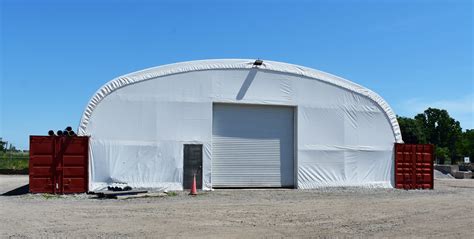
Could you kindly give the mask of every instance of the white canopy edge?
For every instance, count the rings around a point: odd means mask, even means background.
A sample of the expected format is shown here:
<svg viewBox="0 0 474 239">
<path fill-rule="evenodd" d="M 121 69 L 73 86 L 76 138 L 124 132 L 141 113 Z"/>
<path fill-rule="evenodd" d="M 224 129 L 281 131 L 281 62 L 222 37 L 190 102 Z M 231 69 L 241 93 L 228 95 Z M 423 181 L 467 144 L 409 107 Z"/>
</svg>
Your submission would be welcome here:
<svg viewBox="0 0 474 239">
<path fill-rule="evenodd" d="M 256 60 L 244 59 L 217 59 L 213 60 L 204 60 L 184 62 L 154 67 L 124 75 L 116 78 L 110 81 L 104 85 L 96 92 L 87 105 L 81 119 L 78 130 L 78 135 L 87 135 L 87 126 L 94 110 L 97 106 L 106 96 L 119 89 L 125 86 L 152 79 L 169 75 L 196 71 L 215 70 L 238 69 L 250 69 L 256 67 L 253 64 Z M 302 76 L 331 84 L 354 92 L 373 100 L 385 113 L 387 118 L 391 124 L 396 143 L 403 143 L 401 133 L 396 116 L 387 102 L 380 96 L 376 93 L 362 86 L 340 77 L 321 71 L 309 68 L 291 64 L 279 62 L 263 60 L 263 63 L 258 69 Z"/>
</svg>

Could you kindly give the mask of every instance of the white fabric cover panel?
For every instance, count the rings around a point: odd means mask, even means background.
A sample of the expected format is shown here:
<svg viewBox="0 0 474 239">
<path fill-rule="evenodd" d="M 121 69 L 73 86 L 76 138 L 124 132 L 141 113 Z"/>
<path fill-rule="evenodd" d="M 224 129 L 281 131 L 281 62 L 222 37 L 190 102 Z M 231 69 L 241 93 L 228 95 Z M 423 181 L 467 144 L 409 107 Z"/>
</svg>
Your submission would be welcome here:
<svg viewBox="0 0 474 239">
<path fill-rule="evenodd" d="M 393 187 L 393 143 L 402 141 L 395 114 L 382 98 L 368 89 L 333 75 L 303 67 L 282 63 L 267 61 L 258 68 L 252 67 L 253 60 L 208 60 L 169 65 L 145 70 L 120 77 L 104 85 L 92 98 L 85 110 L 78 129 L 79 135 L 90 135 L 90 181 L 89 190 L 97 190 L 115 182 L 123 182 L 135 187 L 175 190 L 182 190 L 183 174 L 183 144 L 203 144 L 203 189 L 212 189 L 212 120 L 214 103 L 228 103 L 290 106 L 295 107 L 296 131 L 295 137 L 296 183 L 298 188 L 337 186 Z"/>
</svg>

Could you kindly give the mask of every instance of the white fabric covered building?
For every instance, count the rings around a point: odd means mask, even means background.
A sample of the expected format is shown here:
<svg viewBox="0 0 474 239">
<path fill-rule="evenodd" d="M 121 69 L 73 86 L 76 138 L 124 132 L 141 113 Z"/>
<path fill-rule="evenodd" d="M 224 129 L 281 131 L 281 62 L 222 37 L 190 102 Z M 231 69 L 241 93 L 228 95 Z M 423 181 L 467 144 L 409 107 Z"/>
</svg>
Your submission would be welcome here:
<svg viewBox="0 0 474 239">
<path fill-rule="evenodd" d="M 97 190 L 113 183 L 125 183 L 133 187 L 178 190 L 183 189 L 183 185 L 202 163 L 202 170 L 197 170 L 198 182 L 206 190 L 219 187 L 285 187 L 305 189 L 334 186 L 392 187 L 394 182 L 394 143 L 402 141 L 400 130 L 394 113 L 390 107 L 379 95 L 364 87 L 336 76 L 309 68 L 266 60 L 260 65 L 255 65 L 255 60 L 227 59 L 185 62 L 152 68 L 125 75 L 112 80 L 99 89 L 87 105 L 78 129 L 79 135 L 90 135 L 89 190 Z M 187 164 L 186 158 L 194 161 Z"/>
</svg>

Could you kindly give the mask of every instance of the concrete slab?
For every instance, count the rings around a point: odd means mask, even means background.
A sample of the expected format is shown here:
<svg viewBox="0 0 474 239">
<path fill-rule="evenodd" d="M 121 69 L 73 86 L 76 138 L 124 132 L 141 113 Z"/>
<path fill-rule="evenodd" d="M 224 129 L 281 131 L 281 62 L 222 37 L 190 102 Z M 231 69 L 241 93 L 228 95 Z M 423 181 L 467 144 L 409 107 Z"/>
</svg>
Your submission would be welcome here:
<svg viewBox="0 0 474 239">
<path fill-rule="evenodd" d="M 457 179 L 472 179 L 473 173 L 471 172 L 459 171 L 454 173 L 454 177 Z"/>
</svg>

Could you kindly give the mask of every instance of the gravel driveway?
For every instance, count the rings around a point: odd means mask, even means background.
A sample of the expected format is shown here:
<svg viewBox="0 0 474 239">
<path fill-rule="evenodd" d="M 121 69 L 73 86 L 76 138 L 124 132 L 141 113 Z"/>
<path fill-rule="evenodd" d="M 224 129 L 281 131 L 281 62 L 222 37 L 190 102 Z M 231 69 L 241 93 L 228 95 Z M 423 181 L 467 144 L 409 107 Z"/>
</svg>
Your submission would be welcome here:
<svg viewBox="0 0 474 239">
<path fill-rule="evenodd" d="M 471 238 L 474 228 L 474 180 L 436 179 L 435 190 L 419 190 L 411 191 L 387 189 L 336 188 L 316 190 L 217 190 L 192 197 L 183 192 L 174 196 L 120 200 L 112 199 L 101 200 L 85 194 L 73 196 L 50 196 L 40 195 L 0 196 L 0 237 L 160 237 L 220 237 L 240 238 L 251 237 L 342 237 L 348 236 L 367 237 L 438 237 Z M 0 175 L 0 189 L 2 193 L 27 183 L 27 176 L 12 176 Z"/>
</svg>

